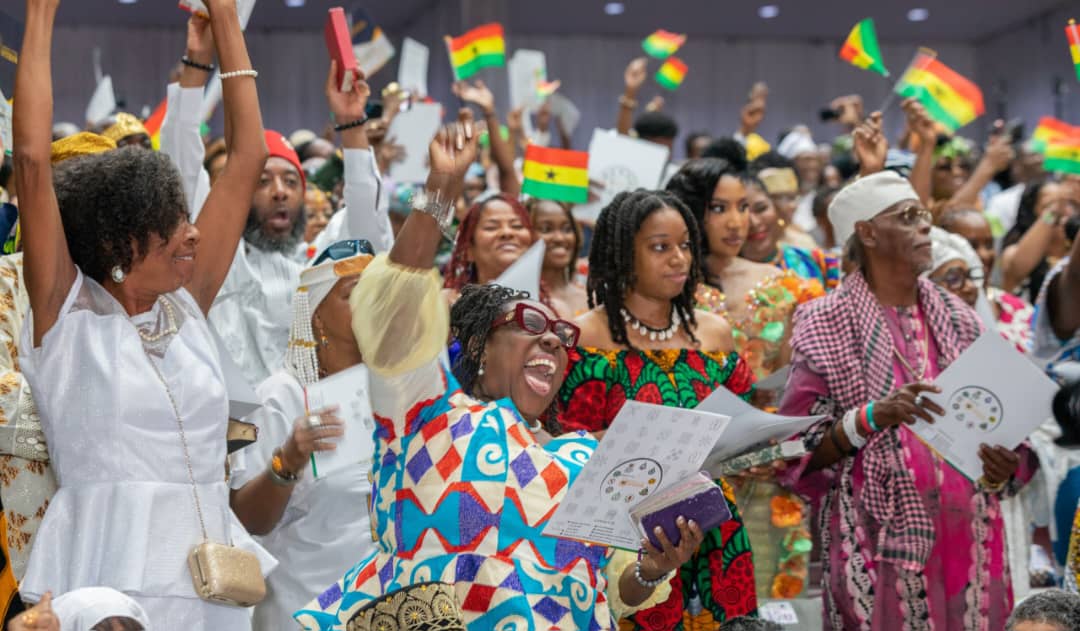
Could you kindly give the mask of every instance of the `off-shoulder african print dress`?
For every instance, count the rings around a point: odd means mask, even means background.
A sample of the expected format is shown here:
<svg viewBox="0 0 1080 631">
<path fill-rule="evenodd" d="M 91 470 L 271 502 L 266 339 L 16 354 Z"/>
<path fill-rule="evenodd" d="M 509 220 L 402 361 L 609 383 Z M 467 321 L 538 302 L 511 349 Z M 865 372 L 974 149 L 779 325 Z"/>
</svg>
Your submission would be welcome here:
<svg viewBox="0 0 1080 631">
<path fill-rule="evenodd" d="M 632 400 L 691 409 L 718 387 L 725 387 L 744 398 L 749 398 L 753 388 L 754 374 L 739 355 L 680 349 L 650 351 L 580 348 L 571 355 L 571 366 L 559 396 L 563 408 L 555 431 L 594 431 L 606 429 L 626 400 Z M 665 602 L 620 621 L 622 630 L 661 631 L 680 631 L 715 630 L 725 620 L 756 612 L 753 560 L 749 541 L 736 507 L 734 495 L 729 485 L 720 481 L 735 518 L 720 527 L 707 532 L 702 547 L 671 581 L 672 594 Z"/>
</svg>

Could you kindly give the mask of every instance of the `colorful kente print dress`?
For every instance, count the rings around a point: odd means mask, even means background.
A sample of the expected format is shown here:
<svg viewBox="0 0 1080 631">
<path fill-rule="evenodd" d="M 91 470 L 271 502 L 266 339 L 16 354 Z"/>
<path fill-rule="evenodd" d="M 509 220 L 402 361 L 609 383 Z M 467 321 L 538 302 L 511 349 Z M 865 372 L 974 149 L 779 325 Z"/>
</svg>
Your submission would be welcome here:
<svg viewBox="0 0 1080 631">
<path fill-rule="evenodd" d="M 757 284 L 745 297 L 748 306 L 745 316 L 737 320 L 732 317 L 726 305 L 727 296 L 721 291 L 704 283 L 700 284 L 695 296 L 697 308 L 725 317 L 731 326 L 737 352 L 752 369 L 757 379 L 762 379 L 783 367 L 782 352 L 789 336 L 792 316 L 798 306 L 826 294 L 821 282 L 801 278 L 791 270 L 770 277 Z"/>
<path fill-rule="evenodd" d="M 746 399 L 751 395 L 754 379 L 751 370 L 738 354 L 708 353 L 684 349 L 649 351 L 581 348 L 571 355 L 571 366 L 559 396 L 563 411 L 555 431 L 587 430 L 594 431 L 606 429 L 625 401 L 630 400 L 687 408 L 693 407 L 718 387 L 725 387 Z M 701 549 L 671 580 L 672 595 L 660 605 L 639 612 L 619 623 L 623 630 L 670 631 L 714 630 L 725 620 L 756 612 L 757 603 L 754 590 L 754 572 L 750 544 L 737 509 L 732 489 L 725 482 L 721 483 L 735 518 L 716 529 L 707 532 Z"/>
<path fill-rule="evenodd" d="M 294 615 L 304 629 L 345 631 L 362 608 L 384 595 L 412 585 L 434 581 L 452 584 L 470 631 L 571 629 L 609 631 L 614 627 L 603 573 L 610 549 L 541 535 L 543 528 L 597 444 L 594 438 L 575 433 L 540 447 L 508 398 L 485 404 L 463 393 L 454 377 L 437 359 L 447 337 L 446 308 L 440 297 L 436 274 L 420 274 L 392 265 L 381 255 L 366 269 L 353 295 L 354 330 L 370 371 L 371 403 L 376 423 L 371 516 L 377 540 L 374 552 L 345 573 L 343 578 Z M 416 361 L 398 359 L 405 355 L 420 356 Z M 430 313 L 429 318 L 416 318 L 415 313 Z"/>
<path fill-rule="evenodd" d="M 776 257 L 770 262 L 781 270 L 794 272 L 800 278 L 819 281 L 826 291 L 830 291 L 839 285 L 841 274 L 841 263 L 839 259 L 818 248 L 810 249 L 799 248 L 789 244 L 779 243 Z"/>
</svg>

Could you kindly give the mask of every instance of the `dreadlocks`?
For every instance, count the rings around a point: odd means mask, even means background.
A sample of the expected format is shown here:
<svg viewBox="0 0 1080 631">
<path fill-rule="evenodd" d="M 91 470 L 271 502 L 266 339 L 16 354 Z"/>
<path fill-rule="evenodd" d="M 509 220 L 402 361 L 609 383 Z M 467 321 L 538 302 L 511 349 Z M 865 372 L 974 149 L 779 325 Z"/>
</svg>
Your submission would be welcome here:
<svg viewBox="0 0 1080 631">
<path fill-rule="evenodd" d="M 745 183 L 749 180 L 745 170 L 723 158 L 701 158 L 688 161 L 672 177 L 665 188 L 667 192 L 690 208 L 699 230 L 690 229 L 700 251 L 706 254 L 711 251 L 704 228 L 706 210 L 710 205 L 713 194 L 721 178 L 725 176 L 736 177 Z M 699 256 L 695 250 L 695 260 L 698 270 L 704 273 L 706 262 L 706 256 Z"/>
<path fill-rule="evenodd" d="M 626 293 L 633 288 L 636 279 L 634 273 L 634 239 L 645 219 L 658 210 L 670 208 L 680 213 L 689 231 L 692 257 L 695 263 L 701 258 L 701 239 L 697 222 L 687 206 L 668 192 L 639 189 L 632 192 L 619 193 L 601 212 L 595 225 L 589 258 L 589 274 L 587 282 L 588 305 L 591 309 L 603 304 L 607 314 L 609 328 L 614 342 L 633 348 L 629 341 L 625 322 L 621 314 Z M 672 308 L 686 325 L 686 330 L 692 341 L 697 342 L 692 332 L 696 325 L 694 314 L 694 294 L 701 277 L 699 265 L 690 265 L 689 276 L 680 295 L 672 299 Z"/>
<path fill-rule="evenodd" d="M 444 284 L 445 288 L 461 290 L 466 284 L 477 282 L 475 266 L 467 260 L 468 249 L 472 244 L 475 232 L 481 216 L 486 207 L 490 202 L 498 200 L 508 204 L 528 230 L 532 233 L 533 229 L 529 214 L 517 199 L 503 193 L 480 198 L 470 208 L 458 229 L 455 243 L 450 260 L 447 266 Z"/>
<path fill-rule="evenodd" d="M 493 284 L 482 285 L 468 284 L 462 290 L 460 296 L 450 310 L 451 338 L 458 340 L 461 345 L 461 351 L 453 365 L 452 371 L 466 394 L 472 394 L 483 359 L 484 349 L 493 323 L 507 303 L 529 299 L 528 293 Z"/>
</svg>

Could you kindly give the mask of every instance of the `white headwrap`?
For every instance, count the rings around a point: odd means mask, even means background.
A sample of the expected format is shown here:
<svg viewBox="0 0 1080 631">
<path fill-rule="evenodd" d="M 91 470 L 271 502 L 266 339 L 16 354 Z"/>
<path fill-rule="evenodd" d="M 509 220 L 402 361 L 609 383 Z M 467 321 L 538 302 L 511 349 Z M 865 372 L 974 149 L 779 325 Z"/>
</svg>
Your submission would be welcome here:
<svg viewBox="0 0 1080 631">
<path fill-rule="evenodd" d="M 982 263 L 977 254 L 968 241 L 960 235 L 949 232 L 941 228 L 933 226 L 930 233 L 932 245 L 932 261 L 929 273 L 933 273 L 946 263 L 955 260 L 963 260 L 970 269 L 982 269 Z"/>
<path fill-rule="evenodd" d="M 290 330 L 290 337 L 284 364 L 305 387 L 319 380 L 319 366 L 316 351 L 317 343 L 314 337 L 311 322 L 314 312 L 331 291 L 339 279 L 360 274 L 373 258 L 370 254 L 359 254 L 345 259 L 330 261 L 306 269 L 301 272 L 300 283 L 293 300 L 293 319 Z"/>
<path fill-rule="evenodd" d="M 89 587 L 75 590 L 59 596 L 52 602 L 52 608 L 60 623 L 60 628 L 64 631 L 89 631 L 101 621 L 114 617 L 127 617 L 139 622 L 146 630 L 151 629 L 148 616 L 138 603 L 128 596 L 111 588 L 101 587 Z"/>
<path fill-rule="evenodd" d="M 818 148 L 808 130 L 803 127 L 800 127 L 793 130 L 785 136 L 777 146 L 777 152 L 790 159 L 794 159 L 796 156 L 808 153 L 816 153 Z"/>
<path fill-rule="evenodd" d="M 828 216 L 833 228 L 837 244 L 845 245 L 855 231 L 855 224 L 859 221 L 868 221 L 898 202 L 906 200 L 919 200 L 918 196 L 908 180 L 893 171 L 886 170 L 858 179 L 840 190 L 835 196 L 828 209 Z"/>
</svg>

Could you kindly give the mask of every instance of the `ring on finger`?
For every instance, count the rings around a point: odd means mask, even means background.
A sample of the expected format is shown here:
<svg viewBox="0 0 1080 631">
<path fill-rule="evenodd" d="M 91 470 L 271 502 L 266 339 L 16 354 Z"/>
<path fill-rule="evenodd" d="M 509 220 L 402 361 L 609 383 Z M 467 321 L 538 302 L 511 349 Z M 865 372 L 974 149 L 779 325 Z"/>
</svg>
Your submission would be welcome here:
<svg viewBox="0 0 1080 631">
<path fill-rule="evenodd" d="M 924 395 L 921 393 L 914 398 L 914 404 L 919 407 L 922 407 L 925 400 Z"/>
<path fill-rule="evenodd" d="M 311 414 L 305 419 L 305 423 L 309 429 L 316 429 L 322 425 L 321 416 L 317 414 Z"/>
</svg>

